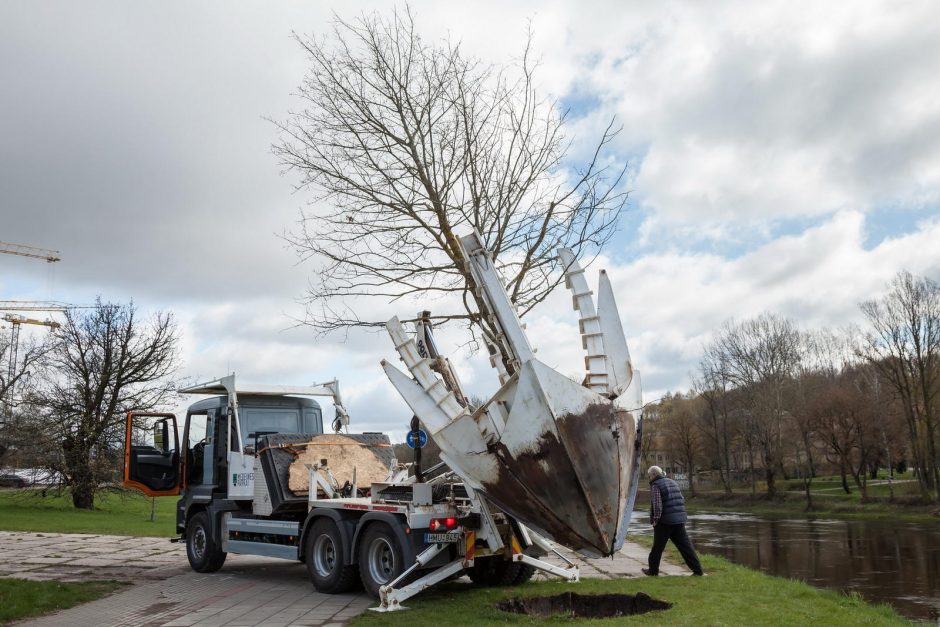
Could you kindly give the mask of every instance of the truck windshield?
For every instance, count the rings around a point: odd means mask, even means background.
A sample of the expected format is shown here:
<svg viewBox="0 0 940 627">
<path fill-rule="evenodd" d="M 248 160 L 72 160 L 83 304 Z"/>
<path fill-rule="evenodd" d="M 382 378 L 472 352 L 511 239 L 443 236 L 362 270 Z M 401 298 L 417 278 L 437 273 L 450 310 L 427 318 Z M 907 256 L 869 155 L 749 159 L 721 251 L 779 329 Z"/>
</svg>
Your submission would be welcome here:
<svg viewBox="0 0 940 627">
<path fill-rule="evenodd" d="M 269 433 L 322 433 L 318 411 L 309 409 L 303 412 L 297 409 L 261 408 L 245 408 L 240 411 L 240 420 L 243 440 L 247 443 L 253 443 L 258 435 Z"/>
</svg>

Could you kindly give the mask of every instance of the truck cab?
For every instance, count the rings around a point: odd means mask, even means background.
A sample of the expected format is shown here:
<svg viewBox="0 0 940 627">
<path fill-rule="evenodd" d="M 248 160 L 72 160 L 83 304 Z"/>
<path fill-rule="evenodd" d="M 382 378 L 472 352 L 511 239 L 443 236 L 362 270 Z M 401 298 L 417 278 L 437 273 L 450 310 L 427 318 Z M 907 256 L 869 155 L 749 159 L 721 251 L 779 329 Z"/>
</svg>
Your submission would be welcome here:
<svg viewBox="0 0 940 627">
<path fill-rule="evenodd" d="M 237 488 L 251 487 L 253 497 L 254 469 L 241 473 L 231 473 L 228 462 L 230 451 L 253 456 L 258 449 L 258 440 L 267 435 L 282 433 L 313 435 L 323 434 L 322 406 L 313 399 L 290 396 L 267 396 L 244 394 L 238 397 L 239 432 L 235 438 L 230 431 L 235 428 L 228 414 L 229 400 L 227 396 L 217 396 L 199 401 L 188 408 L 183 429 L 182 442 L 183 446 L 180 491 L 181 498 L 177 510 L 177 531 L 183 533 L 192 508 L 208 502 L 215 507 L 238 509 L 249 509 L 250 502 L 243 499 L 229 499 L 229 486 Z"/>
<path fill-rule="evenodd" d="M 150 496 L 179 496 L 176 511 L 176 530 L 187 543 L 191 565 L 198 571 L 205 572 L 217 569 L 224 560 L 223 543 L 225 513 L 254 517 L 256 493 L 266 496 L 267 485 L 255 486 L 256 474 L 263 484 L 265 479 L 257 466 L 257 452 L 267 438 L 276 434 L 294 434 L 293 440 L 303 440 L 324 433 L 323 412 L 320 404 L 309 396 L 331 396 L 337 409 L 334 427 L 343 427 L 347 421 L 336 381 L 314 386 L 273 386 L 236 384 L 235 375 L 184 389 L 182 393 L 215 395 L 195 402 L 187 410 L 184 422 L 179 425 L 174 414 L 133 412 L 127 416 L 125 456 L 125 485 L 139 490 Z M 305 500 L 296 499 L 295 507 L 285 506 L 280 514 L 288 520 L 302 520 L 306 514 Z M 194 547 L 191 539 L 194 532 L 198 537 Z"/>
</svg>

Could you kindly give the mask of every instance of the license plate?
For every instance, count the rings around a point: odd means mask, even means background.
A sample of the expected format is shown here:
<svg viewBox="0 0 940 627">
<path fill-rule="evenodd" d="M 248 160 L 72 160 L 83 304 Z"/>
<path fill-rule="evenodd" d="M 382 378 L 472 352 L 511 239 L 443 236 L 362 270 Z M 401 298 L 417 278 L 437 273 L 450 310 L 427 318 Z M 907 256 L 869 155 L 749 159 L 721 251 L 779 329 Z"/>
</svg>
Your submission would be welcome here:
<svg viewBox="0 0 940 627">
<path fill-rule="evenodd" d="M 426 544 L 455 543 L 460 542 L 462 538 L 462 532 L 450 532 L 448 533 L 425 533 L 424 539 Z"/>
</svg>

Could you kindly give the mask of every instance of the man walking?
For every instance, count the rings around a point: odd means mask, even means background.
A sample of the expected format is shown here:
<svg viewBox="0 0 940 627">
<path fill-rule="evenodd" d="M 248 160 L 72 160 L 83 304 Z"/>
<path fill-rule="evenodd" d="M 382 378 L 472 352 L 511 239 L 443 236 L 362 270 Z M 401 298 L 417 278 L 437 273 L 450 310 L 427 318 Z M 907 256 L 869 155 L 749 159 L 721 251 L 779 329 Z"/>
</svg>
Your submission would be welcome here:
<svg viewBox="0 0 940 627">
<path fill-rule="evenodd" d="M 687 516 L 684 504 L 684 499 L 676 482 L 668 478 L 659 466 L 651 466 L 648 471 L 648 477 L 650 481 L 651 503 L 651 523 L 654 527 L 654 543 L 648 559 L 649 568 L 643 568 L 642 572 L 649 577 L 658 575 L 660 560 L 667 541 L 671 540 L 681 554 L 686 564 L 692 571 L 693 575 L 700 576 L 704 574 L 695 550 L 687 534 L 685 527 Z"/>
</svg>

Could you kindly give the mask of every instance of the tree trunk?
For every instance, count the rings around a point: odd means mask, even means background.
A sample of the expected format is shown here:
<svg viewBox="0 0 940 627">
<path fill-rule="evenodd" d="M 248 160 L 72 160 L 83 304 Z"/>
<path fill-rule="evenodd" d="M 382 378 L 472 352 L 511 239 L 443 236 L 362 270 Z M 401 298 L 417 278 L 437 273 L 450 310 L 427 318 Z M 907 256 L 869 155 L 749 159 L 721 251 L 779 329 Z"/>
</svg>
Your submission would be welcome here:
<svg viewBox="0 0 940 627">
<path fill-rule="evenodd" d="M 776 474 L 776 464 L 771 455 L 765 453 L 763 457 L 767 487 L 766 493 L 769 498 L 773 498 L 776 494 L 775 476 Z"/>
<path fill-rule="evenodd" d="M 94 486 L 85 484 L 84 486 L 73 486 L 71 490 L 73 504 L 75 508 L 80 509 L 90 510 L 94 509 L 94 497 L 95 493 Z"/>
<path fill-rule="evenodd" d="M 725 465 L 725 482 L 724 486 L 726 495 L 730 496 L 732 493 L 732 485 L 730 451 L 730 444 L 727 437 L 727 431 L 725 431 L 725 445 L 724 449 Z"/>
<path fill-rule="evenodd" d="M 97 486 L 91 467 L 91 459 L 89 447 L 80 437 L 70 435 L 63 440 L 62 447 L 64 454 L 66 471 L 74 508 L 92 510 L 94 506 L 94 498 Z"/>
<path fill-rule="evenodd" d="M 925 465 L 923 461 L 924 456 L 921 447 L 921 439 L 918 432 L 918 420 L 908 402 L 905 402 L 904 413 L 908 426 L 909 435 L 911 444 L 912 466 L 915 476 L 918 480 L 918 485 L 921 495 L 925 500 L 930 498 L 930 491 L 925 474 Z M 905 401 L 909 399 L 903 399 Z"/>
<path fill-rule="evenodd" d="M 934 438 L 935 435 L 933 425 L 928 420 L 927 425 L 927 454 L 930 476 L 930 482 L 931 486 L 935 492 L 938 502 L 940 502 L 940 467 L 937 462 L 937 453 Z"/>
<path fill-rule="evenodd" d="M 851 491 L 847 481 L 847 475 L 845 463 L 844 458 L 840 458 L 840 473 L 841 481 L 843 489 L 846 494 L 851 494 Z"/>
<path fill-rule="evenodd" d="M 862 479 L 864 475 L 860 467 L 857 472 L 852 472 L 853 479 L 860 492 L 863 499 L 867 498 L 867 482 Z"/>
<path fill-rule="evenodd" d="M 765 476 L 767 484 L 767 489 L 766 493 L 769 498 L 776 496 L 775 475 L 774 469 L 772 465 L 768 465 L 765 469 Z"/>
<path fill-rule="evenodd" d="M 756 479 L 754 463 L 754 458 L 753 451 L 749 446 L 748 450 L 749 462 L 749 471 L 751 482 L 752 496 L 756 496 Z"/>
<path fill-rule="evenodd" d="M 816 477 L 816 472 L 814 458 L 812 452 L 812 447 L 808 430 L 802 430 L 802 435 L 804 447 L 807 457 L 809 475 L 810 479 Z"/>
</svg>

